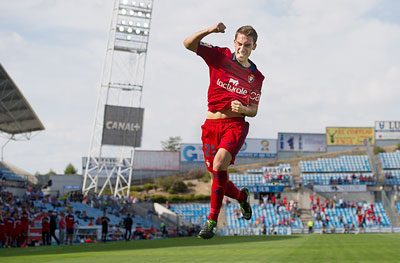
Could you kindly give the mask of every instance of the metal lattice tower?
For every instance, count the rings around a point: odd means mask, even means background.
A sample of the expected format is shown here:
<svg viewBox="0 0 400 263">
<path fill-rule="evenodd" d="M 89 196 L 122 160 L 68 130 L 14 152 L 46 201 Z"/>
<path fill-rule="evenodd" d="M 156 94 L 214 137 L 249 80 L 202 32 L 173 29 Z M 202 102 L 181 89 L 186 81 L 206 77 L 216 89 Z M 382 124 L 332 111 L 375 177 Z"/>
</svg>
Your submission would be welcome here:
<svg viewBox="0 0 400 263">
<path fill-rule="evenodd" d="M 114 196 L 129 196 L 133 167 L 133 163 L 135 147 L 140 147 L 140 137 L 135 145 L 126 144 L 112 145 L 103 143 L 104 135 L 106 106 L 116 106 L 141 109 L 141 101 L 145 71 L 145 67 L 153 4 L 153 0 L 132 1 L 124 0 L 115 0 L 103 70 L 101 84 L 99 90 L 96 112 L 89 151 L 87 159 L 83 159 L 84 171 L 84 177 L 82 190 L 84 195 L 93 192 L 101 195 L 106 188 L 110 188 L 111 192 Z M 132 129 L 142 129 L 141 125 L 136 124 Z"/>
</svg>

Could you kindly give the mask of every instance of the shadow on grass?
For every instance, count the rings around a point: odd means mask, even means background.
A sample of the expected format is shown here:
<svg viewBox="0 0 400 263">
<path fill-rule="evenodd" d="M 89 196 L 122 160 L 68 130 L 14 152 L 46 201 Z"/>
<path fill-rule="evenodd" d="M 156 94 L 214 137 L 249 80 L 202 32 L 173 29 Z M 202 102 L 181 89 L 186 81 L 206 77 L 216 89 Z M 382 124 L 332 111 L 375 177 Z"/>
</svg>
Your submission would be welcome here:
<svg viewBox="0 0 400 263">
<path fill-rule="evenodd" d="M 218 236 L 209 240 L 205 240 L 193 237 L 160 239 L 156 240 L 133 240 L 128 242 L 124 241 L 119 241 L 104 243 L 77 244 L 72 246 L 63 245 L 61 246 L 45 246 L 25 248 L 20 248 L 0 249 L 0 257 L 10 257 L 44 255 L 51 255 L 75 253 L 100 252 L 106 252 L 128 250 L 135 250 L 179 247 L 200 246 L 216 246 L 241 243 L 262 242 L 273 242 L 298 238 L 298 236 Z"/>
</svg>

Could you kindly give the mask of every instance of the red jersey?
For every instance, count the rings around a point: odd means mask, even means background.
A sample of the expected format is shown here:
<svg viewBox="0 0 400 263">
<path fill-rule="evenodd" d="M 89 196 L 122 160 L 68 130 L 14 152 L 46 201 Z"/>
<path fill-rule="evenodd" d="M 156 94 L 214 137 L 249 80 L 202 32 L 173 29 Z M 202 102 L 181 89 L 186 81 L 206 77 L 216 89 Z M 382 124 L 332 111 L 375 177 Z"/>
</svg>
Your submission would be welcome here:
<svg viewBox="0 0 400 263">
<path fill-rule="evenodd" d="M 30 218 L 29 212 L 26 211 L 21 213 L 21 228 L 23 232 L 28 232 L 30 220 L 29 218 Z"/>
<path fill-rule="evenodd" d="M 66 228 L 69 229 L 73 229 L 74 227 L 74 217 L 71 213 L 71 215 L 67 215 L 65 218 Z"/>
<path fill-rule="evenodd" d="M 10 217 L 5 219 L 5 224 L 6 234 L 9 235 L 13 234 L 14 226 L 14 219 Z"/>
<path fill-rule="evenodd" d="M 208 111 L 219 111 L 225 108 L 230 108 L 231 103 L 234 99 L 240 101 L 243 105 L 247 106 L 251 103 L 258 104 L 260 99 L 262 84 L 264 77 L 257 69 L 254 63 L 249 60 L 251 65 L 249 68 L 245 68 L 236 61 L 235 54 L 230 51 L 229 48 L 220 48 L 206 43 L 200 42 L 196 53 L 203 58 L 209 67 L 210 79 L 210 83 L 208 91 Z"/>
<path fill-rule="evenodd" d="M 6 235 L 6 225 L 4 220 L 0 220 L 0 240 L 1 242 L 1 238 Z"/>
<path fill-rule="evenodd" d="M 46 232 L 50 231 L 50 227 L 49 218 L 48 216 L 44 216 L 42 219 L 42 232 Z"/>
<path fill-rule="evenodd" d="M 15 235 L 20 235 L 22 231 L 21 225 L 21 221 L 18 217 L 17 219 L 14 219 L 13 231 Z"/>
</svg>

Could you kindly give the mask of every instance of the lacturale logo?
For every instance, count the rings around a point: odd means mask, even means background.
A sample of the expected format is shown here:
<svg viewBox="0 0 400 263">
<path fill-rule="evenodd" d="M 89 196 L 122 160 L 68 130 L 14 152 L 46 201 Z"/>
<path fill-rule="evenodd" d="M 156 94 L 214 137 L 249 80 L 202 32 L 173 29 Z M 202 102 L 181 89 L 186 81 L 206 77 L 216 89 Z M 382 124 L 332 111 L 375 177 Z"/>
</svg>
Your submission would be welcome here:
<svg viewBox="0 0 400 263">
<path fill-rule="evenodd" d="M 239 83 L 239 81 L 232 78 L 231 77 L 228 83 L 225 83 L 219 79 L 217 79 L 217 83 L 216 83 L 218 86 L 223 88 L 230 92 L 236 93 L 242 95 L 247 95 L 247 90 L 243 88 L 238 87 Z"/>
</svg>

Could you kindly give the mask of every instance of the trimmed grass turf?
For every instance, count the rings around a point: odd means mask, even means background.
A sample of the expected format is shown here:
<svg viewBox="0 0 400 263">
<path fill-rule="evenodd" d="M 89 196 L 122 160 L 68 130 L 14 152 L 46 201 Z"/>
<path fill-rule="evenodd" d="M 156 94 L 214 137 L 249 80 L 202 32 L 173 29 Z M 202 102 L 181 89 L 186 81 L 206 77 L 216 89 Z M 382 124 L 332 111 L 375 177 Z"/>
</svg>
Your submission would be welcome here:
<svg viewBox="0 0 400 263">
<path fill-rule="evenodd" d="M 370 234 L 354 235 L 332 234 L 330 235 L 303 235 L 281 236 L 256 236 L 234 237 L 216 237 L 210 240 L 203 240 L 195 238 L 175 238 L 159 240 L 120 242 L 112 242 L 104 244 L 87 244 L 68 246 L 37 247 L 24 249 L 0 249 L 0 262 L 18 263 L 23 262 L 77 262 L 88 263 L 93 262 L 98 263 L 139 262 L 143 263 L 152 262 L 250 262 L 356 262 L 400 262 L 400 234 Z"/>
</svg>

